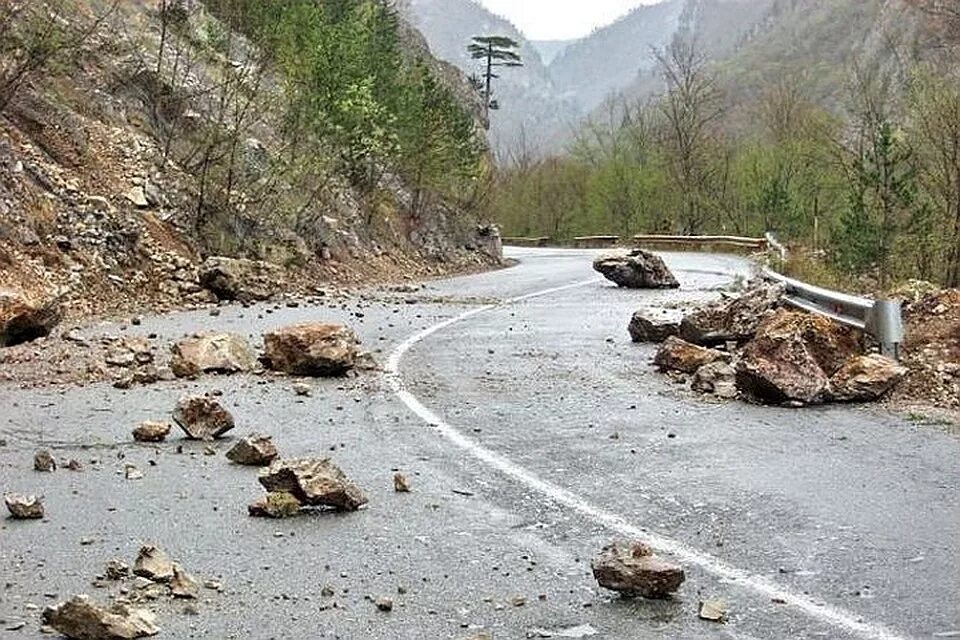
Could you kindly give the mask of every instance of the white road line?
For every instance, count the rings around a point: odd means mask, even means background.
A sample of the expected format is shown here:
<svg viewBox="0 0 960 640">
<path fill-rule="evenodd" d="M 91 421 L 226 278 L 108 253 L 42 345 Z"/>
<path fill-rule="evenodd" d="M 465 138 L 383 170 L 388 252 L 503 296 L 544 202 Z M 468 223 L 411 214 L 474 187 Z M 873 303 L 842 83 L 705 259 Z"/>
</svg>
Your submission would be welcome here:
<svg viewBox="0 0 960 640">
<path fill-rule="evenodd" d="M 907 640 L 880 624 L 866 622 L 855 613 L 817 601 L 805 595 L 791 591 L 766 577 L 736 567 L 717 557 L 676 540 L 646 530 L 629 522 L 621 516 L 598 507 L 569 491 L 541 478 L 506 457 L 487 448 L 467 436 L 428 408 L 413 394 L 405 389 L 400 372 L 402 359 L 412 348 L 438 332 L 480 314 L 509 305 L 596 283 L 598 278 L 563 286 L 552 288 L 517 297 L 500 304 L 491 304 L 476 308 L 428 328 L 408 338 L 390 354 L 386 367 L 386 378 L 396 396 L 414 413 L 437 430 L 448 440 L 481 462 L 552 501 L 572 510 L 617 534 L 645 542 L 660 551 L 672 555 L 682 563 L 696 566 L 721 579 L 735 583 L 771 599 L 776 599 L 801 611 L 812 619 L 860 637 L 878 640 Z"/>
</svg>

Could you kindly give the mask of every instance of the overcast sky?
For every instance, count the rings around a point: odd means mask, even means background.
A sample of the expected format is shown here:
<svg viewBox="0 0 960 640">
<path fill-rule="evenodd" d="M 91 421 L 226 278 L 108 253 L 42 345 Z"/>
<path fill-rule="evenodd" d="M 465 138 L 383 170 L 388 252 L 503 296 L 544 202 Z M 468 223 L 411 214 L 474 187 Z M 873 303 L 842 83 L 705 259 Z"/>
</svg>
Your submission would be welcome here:
<svg viewBox="0 0 960 640">
<path fill-rule="evenodd" d="M 609 24 L 633 8 L 642 4 L 654 4 L 660 0 L 480 0 L 481 3 L 494 12 L 508 18 L 522 30 L 528 38 L 538 40 L 573 39 L 587 35 L 596 28 Z"/>
</svg>

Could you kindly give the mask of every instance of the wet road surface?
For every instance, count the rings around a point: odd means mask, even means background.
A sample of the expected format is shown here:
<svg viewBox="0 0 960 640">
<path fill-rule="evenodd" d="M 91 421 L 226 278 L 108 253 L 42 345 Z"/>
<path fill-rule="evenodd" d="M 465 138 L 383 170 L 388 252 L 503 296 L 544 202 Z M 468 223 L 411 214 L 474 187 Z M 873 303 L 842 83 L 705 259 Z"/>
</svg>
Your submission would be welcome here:
<svg viewBox="0 0 960 640">
<path fill-rule="evenodd" d="M 264 330 L 305 320 L 344 321 L 356 328 L 388 373 L 315 383 L 312 398 L 296 397 L 289 379 L 251 376 L 213 377 L 121 391 L 105 385 L 34 391 L 0 386 L 0 491 L 44 494 L 48 516 L 43 522 L 0 521 L 0 636 L 39 638 L 39 608 L 84 591 L 104 601 L 119 588 L 95 589 L 90 583 L 110 558 L 132 561 L 141 543 L 156 542 L 198 578 L 222 581 L 224 593 L 205 590 L 193 616 L 173 601 L 156 603 L 163 638 L 465 638 L 484 630 L 497 639 L 543 637 L 542 631 L 590 624 L 598 638 L 960 638 L 960 439 L 870 408 L 840 407 L 794 410 L 704 401 L 650 369 L 653 347 L 632 345 L 625 330 L 630 314 L 641 307 L 674 310 L 711 297 L 750 268 L 740 259 L 708 255 L 666 254 L 684 288 L 666 292 L 624 292 L 592 277 L 590 251 L 514 250 L 521 263 L 512 269 L 428 284 L 419 294 L 379 294 L 341 306 L 225 308 L 218 319 L 197 311 L 150 319 L 128 331 L 168 340 L 211 328 L 247 334 L 255 344 Z M 255 431 L 271 434 L 285 456 L 330 455 L 370 496 L 369 509 L 349 515 L 317 514 L 280 522 L 249 519 L 245 505 L 261 493 L 254 471 L 229 464 L 223 456 L 231 439 L 216 444 L 218 455 L 205 455 L 204 445 L 174 439 L 157 447 L 132 444 L 129 429 L 144 419 L 166 419 L 180 394 L 219 390 L 238 421 L 235 437 Z M 623 601 L 596 588 L 588 561 L 610 539 L 632 533 L 649 539 L 684 563 L 689 579 L 672 602 Z M 85 463 L 85 472 L 33 473 L 32 454 L 40 446 Z M 720 626 L 696 618 L 700 599 L 723 599 L 730 607 L 730 622 Z M 396 495 L 391 484 L 395 469 L 410 477 L 413 493 Z M 392 596 L 395 610 L 380 613 L 369 599 Z M 143 480 L 124 480 L 126 463 L 144 471 Z M 93 326 L 87 333 L 117 332 L 117 327 Z"/>
</svg>

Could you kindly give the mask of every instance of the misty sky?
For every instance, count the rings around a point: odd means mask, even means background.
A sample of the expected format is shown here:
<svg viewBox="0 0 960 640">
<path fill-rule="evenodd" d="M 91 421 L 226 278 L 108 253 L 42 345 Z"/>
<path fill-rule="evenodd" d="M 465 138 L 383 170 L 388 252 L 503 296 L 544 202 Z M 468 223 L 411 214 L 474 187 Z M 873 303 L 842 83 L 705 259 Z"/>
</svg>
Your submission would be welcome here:
<svg viewBox="0 0 960 640">
<path fill-rule="evenodd" d="M 585 36 L 598 27 L 607 25 L 633 8 L 642 4 L 654 4 L 660 0 L 480 0 L 481 3 L 494 12 L 508 18 L 522 30 L 528 38 L 537 40 L 572 39 Z"/>
</svg>

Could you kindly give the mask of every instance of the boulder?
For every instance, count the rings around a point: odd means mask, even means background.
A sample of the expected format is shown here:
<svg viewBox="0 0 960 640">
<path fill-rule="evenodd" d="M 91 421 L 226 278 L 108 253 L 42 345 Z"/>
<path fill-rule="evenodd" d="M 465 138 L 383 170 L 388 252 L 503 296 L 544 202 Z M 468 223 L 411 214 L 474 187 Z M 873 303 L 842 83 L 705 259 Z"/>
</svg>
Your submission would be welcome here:
<svg viewBox="0 0 960 640">
<path fill-rule="evenodd" d="M 209 441 L 220 437 L 235 427 L 233 416 L 217 401 L 207 396 L 187 396 L 180 399 L 174 411 L 173 418 L 190 439 Z"/>
<path fill-rule="evenodd" d="M 900 383 L 907 374 L 909 370 L 892 359 L 881 355 L 872 354 L 852 357 L 831 377 L 831 399 L 842 402 L 867 402 L 881 399 Z"/>
<path fill-rule="evenodd" d="M 146 443 L 156 443 L 163 442 L 171 432 L 171 424 L 160 422 L 147 421 L 139 425 L 131 431 L 135 441 Z"/>
<path fill-rule="evenodd" d="M 663 371 L 675 371 L 683 373 L 692 374 L 703 367 L 726 357 L 724 353 L 692 344 L 674 336 L 668 338 L 662 345 L 654 359 L 654 364 Z"/>
<path fill-rule="evenodd" d="M 264 339 L 265 348 L 264 361 L 270 369 L 300 376 L 340 376 L 355 367 L 359 353 L 357 335 L 351 330 L 339 324 L 307 323 L 284 328 L 265 334 Z"/>
<path fill-rule="evenodd" d="M 642 543 L 615 542 L 604 549 L 590 564 L 594 575 L 601 587 L 632 597 L 638 596 L 650 599 L 664 599 L 677 591 L 685 579 L 684 570 L 678 565 L 657 558 L 649 547 Z"/>
<path fill-rule="evenodd" d="M 305 458 L 276 461 L 269 467 L 260 473 L 259 481 L 267 491 L 288 493 L 294 496 L 302 505 L 315 506 L 322 506 L 344 511 L 355 511 L 367 503 L 367 498 L 359 488 L 347 479 L 343 471 L 328 459 Z"/>
<path fill-rule="evenodd" d="M 276 265 L 260 261 L 222 257 L 210 257 L 200 266 L 198 274 L 200 285 L 216 295 L 218 299 L 245 302 L 261 301 L 270 299 L 278 289 L 283 275 L 282 269 Z"/>
<path fill-rule="evenodd" d="M 637 249 L 625 254 L 614 254 L 602 256 L 595 261 L 593 267 L 606 278 L 623 288 L 644 289 L 660 289 L 679 288 L 679 283 L 660 256 L 641 250 Z"/>
<path fill-rule="evenodd" d="M 699 310 L 685 317 L 680 324 L 679 333 L 680 337 L 689 342 L 703 346 L 716 346 L 731 342 L 743 343 L 753 338 L 764 319 L 780 306 L 783 293 L 783 285 L 761 282 L 750 287 L 741 295 L 728 300 L 724 300 Z"/>
<path fill-rule="evenodd" d="M 170 582 L 174 577 L 175 572 L 173 563 L 164 551 L 155 546 L 145 545 L 140 549 L 133 568 L 134 575 L 156 582 Z"/>
<path fill-rule="evenodd" d="M 182 340 L 172 346 L 172 356 L 170 367 L 176 376 L 182 378 L 192 378 L 204 373 L 234 373 L 251 371 L 256 365 L 256 360 L 246 340 L 239 336 L 231 334 L 210 334 Z"/>
<path fill-rule="evenodd" d="M 718 361 L 705 365 L 695 372 L 692 386 L 693 390 L 701 393 L 714 395 L 726 399 L 733 399 L 739 394 L 736 385 L 736 368 L 728 362 Z"/>
<path fill-rule="evenodd" d="M 44 516 L 44 508 L 42 503 L 42 499 L 36 496 L 27 496 L 9 493 L 4 495 L 4 501 L 12 519 L 23 520 L 31 520 L 42 519 Z"/>
<path fill-rule="evenodd" d="M 159 631 L 153 614 L 147 610 L 130 608 L 117 604 L 109 608 L 104 608 L 85 595 L 79 595 L 68 601 L 46 609 L 42 614 L 43 623 L 62 635 L 75 640 L 129 640 L 157 635 Z"/>
<path fill-rule="evenodd" d="M 627 329 L 634 343 L 662 343 L 670 337 L 678 335 L 681 322 L 667 317 L 653 319 L 648 317 L 647 313 L 643 311 L 638 311 L 633 316 Z"/>
<path fill-rule="evenodd" d="M 248 507 L 248 513 L 252 517 L 279 519 L 293 517 L 298 515 L 302 506 L 298 499 L 289 493 L 283 492 L 272 492 L 251 503 Z"/>
<path fill-rule="evenodd" d="M 737 365 L 737 385 L 739 389 L 761 401 L 779 403 L 790 402 L 806 404 L 820 403 L 828 398 L 831 378 L 843 364 L 860 352 L 858 333 L 821 316 L 781 309 L 765 320 L 760 326 L 753 340 L 747 344 Z"/>
<path fill-rule="evenodd" d="M 258 434 L 253 434 L 240 440 L 226 453 L 226 457 L 236 464 L 248 466 L 268 466 L 278 455 L 277 449 L 270 437 Z"/>
<path fill-rule="evenodd" d="M 18 293 L 4 291 L 0 291 L 0 348 L 13 346 L 47 336 L 61 321 L 63 317 L 62 309 L 56 301 L 35 302 Z"/>
</svg>

